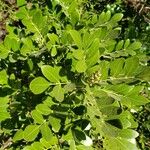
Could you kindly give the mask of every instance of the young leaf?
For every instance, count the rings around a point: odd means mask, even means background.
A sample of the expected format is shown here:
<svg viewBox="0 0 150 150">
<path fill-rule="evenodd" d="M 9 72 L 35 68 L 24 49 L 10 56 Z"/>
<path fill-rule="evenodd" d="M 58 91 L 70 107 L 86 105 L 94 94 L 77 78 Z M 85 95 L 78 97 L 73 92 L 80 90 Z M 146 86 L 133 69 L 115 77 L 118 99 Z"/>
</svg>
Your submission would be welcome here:
<svg viewBox="0 0 150 150">
<path fill-rule="evenodd" d="M 59 83 L 59 72 L 57 72 L 56 68 L 53 67 L 48 65 L 45 65 L 41 67 L 42 72 L 43 74 L 50 82 Z"/>
<path fill-rule="evenodd" d="M 46 90 L 50 85 L 50 84 L 47 80 L 42 77 L 39 77 L 35 78 L 35 79 L 31 81 L 30 86 L 30 90 L 35 94 L 40 94 Z"/>
<path fill-rule="evenodd" d="M 39 132 L 39 127 L 41 126 L 37 125 L 28 125 L 25 129 L 23 133 L 24 135 L 24 139 L 27 141 L 34 141 L 37 136 Z"/>
</svg>

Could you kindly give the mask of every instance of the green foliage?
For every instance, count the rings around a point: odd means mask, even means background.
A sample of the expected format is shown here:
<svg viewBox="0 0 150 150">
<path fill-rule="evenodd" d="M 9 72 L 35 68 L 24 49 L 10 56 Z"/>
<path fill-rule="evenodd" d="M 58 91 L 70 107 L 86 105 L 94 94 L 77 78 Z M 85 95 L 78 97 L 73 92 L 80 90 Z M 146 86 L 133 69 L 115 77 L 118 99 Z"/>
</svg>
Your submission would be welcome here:
<svg viewBox="0 0 150 150">
<path fill-rule="evenodd" d="M 123 15 L 120 13 L 113 14 L 109 11 L 98 14 L 86 10 L 84 6 L 86 1 L 73 1 L 69 0 L 49 1 L 42 8 L 37 2 L 32 4 L 22 0 L 18 0 L 17 4 L 19 8 L 14 14 L 16 24 L 9 23 L 7 26 L 8 34 L 0 45 L 0 102 L 0 125 L 2 137 L 2 148 L 6 146 L 7 149 L 67 149 L 75 149 L 79 150 L 86 149 L 99 149 L 114 150 L 112 149 L 125 150 L 138 149 L 136 143 L 130 142 L 140 135 L 135 131 L 139 124 L 135 121 L 131 111 L 133 109 L 139 109 L 141 105 L 149 104 L 149 99 L 142 94 L 144 89 L 141 83 L 149 83 L 149 77 L 147 73 L 149 67 L 143 63 L 144 54 L 140 54 L 141 43 L 138 41 L 131 41 L 128 39 L 118 41 L 117 37 L 119 36 L 121 29 L 117 23 L 122 19 Z M 103 144 L 99 147 L 93 143 L 98 139 Z M 7 140 L 11 140 L 10 145 L 6 145 Z"/>
</svg>

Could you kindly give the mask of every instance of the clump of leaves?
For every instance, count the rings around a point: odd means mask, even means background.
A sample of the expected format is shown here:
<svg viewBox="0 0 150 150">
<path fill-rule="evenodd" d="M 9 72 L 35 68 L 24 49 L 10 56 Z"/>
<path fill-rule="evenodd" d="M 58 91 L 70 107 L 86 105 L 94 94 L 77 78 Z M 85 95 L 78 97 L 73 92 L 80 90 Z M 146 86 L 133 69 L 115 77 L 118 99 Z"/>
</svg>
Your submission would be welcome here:
<svg viewBox="0 0 150 150">
<path fill-rule="evenodd" d="M 150 81 L 148 74 L 150 68 L 145 65 L 144 56 L 137 51 L 141 48 L 141 43 L 137 41 L 132 42 L 128 39 L 117 41 L 116 39 L 120 33 L 121 29 L 117 23 L 122 19 L 123 15 L 119 13 L 112 15 L 110 11 L 104 12 L 100 14 L 86 11 L 84 5 L 84 1 L 73 1 L 69 0 L 49 1 L 42 10 L 38 3 L 32 4 L 22 0 L 18 0 L 17 3 L 19 10 L 14 14 L 15 24 L 8 24 L 7 27 L 9 34 L 5 37 L 4 42 L 0 43 L 0 86 L 1 90 L 0 97 L 0 118 L 1 138 L 2 148 L 17 149 L 91 149 L 100 148 L 110 150 L 126 150 L 137 149 L 136 143 L 131 143 L 139 135 L 134 129 L 138 128 L 138 123 L 134 119 L 131 112 L 132 109 L 137 109 L 142 105 L 144 105 L 150 101 L 142 95 L 143 87 L 140 83 Z M 100 146 L 92 144 L 99 140 Z"/>
</svg>

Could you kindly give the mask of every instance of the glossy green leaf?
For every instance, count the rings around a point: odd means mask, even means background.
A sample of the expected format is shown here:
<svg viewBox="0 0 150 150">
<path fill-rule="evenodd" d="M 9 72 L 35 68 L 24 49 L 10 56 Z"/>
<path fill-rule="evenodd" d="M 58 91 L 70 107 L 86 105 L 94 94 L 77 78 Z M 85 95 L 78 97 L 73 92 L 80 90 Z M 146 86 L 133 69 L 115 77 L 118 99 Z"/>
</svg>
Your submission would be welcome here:
<svg viewBox="0 0 150 150">
<path fill-rule="evenodd" d="M 39 132 L 39 127 L 41 126 L 37 125 L 28 125 L 25 129 L 23 135 L 24 133 L 24 139 L 27 141 L 34 141 L 37 136 Z"/>
<path fill-rule="evenodd" d="M 30 84 L 30 90 L 35 94 L 40 94 L 44 92 L 50 85 L 50 84 L 47 80 L 42 77 L 38 77 L 34 79 L 33 79 Z"/>
</svg>

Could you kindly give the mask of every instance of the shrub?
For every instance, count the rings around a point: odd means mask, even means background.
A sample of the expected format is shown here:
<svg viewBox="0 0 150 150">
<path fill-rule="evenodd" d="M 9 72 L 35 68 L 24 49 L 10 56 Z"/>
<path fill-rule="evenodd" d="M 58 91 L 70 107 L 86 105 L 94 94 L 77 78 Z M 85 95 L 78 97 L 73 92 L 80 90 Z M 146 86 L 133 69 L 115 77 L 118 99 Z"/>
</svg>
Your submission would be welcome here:
<svg viewBox="0 0 150 150">
<path fill-rule="evenodd" d="M 86 11 L 85 6 L 86 1 L 79 0 L 73 1 L 69 0 L 51 1 L 40 3 L 32 3 L 22 0 L 18 0 L 17 3 L 19 9 L 14 15 L 14 22 L 7 25 L 8 34 L 0 45 L 0 89 L 0 104 L 1 138 L 2 148 L 17 149 L 84 149 L 129 150 L 137 149 L 135 138 L 139 135 L 134 129 L 138 128 L 138 123 L 133 118 L 132 111 L 149 102 L 147 98 L 143 96 L 143 87 L 141 83 L 149 81 L 149 67 L 146 66 L 145 55 L 140 52 L 141 44 L 138 40 L 132 42 L 128 39 L 117 40 L 121 30 L 118 23 L 124 16 L 120 13 L 115 13 L 113 16 L 110 11 L 102 12 L 100 15 L 91 11 Z"/>
</svg>

